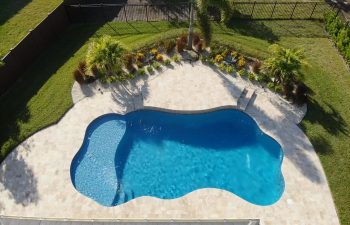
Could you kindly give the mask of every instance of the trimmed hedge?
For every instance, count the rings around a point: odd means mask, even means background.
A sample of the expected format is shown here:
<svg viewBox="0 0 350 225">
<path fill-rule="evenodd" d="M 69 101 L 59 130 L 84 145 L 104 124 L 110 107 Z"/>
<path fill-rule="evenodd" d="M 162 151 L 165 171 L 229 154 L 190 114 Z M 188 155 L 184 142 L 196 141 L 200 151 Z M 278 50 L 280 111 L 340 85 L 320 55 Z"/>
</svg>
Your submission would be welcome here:
<svg viewBox="0 0 350 225">
<path fill-rule="evenodd" d="M 326 29 L 329 34 L 337 47 L 339 51 L 343 56 L 349 65 L 350 63 L 350 29 L 348 25 L 342 21 L 340 17 L 334 12 L 332 12 L 325 15 L 325 23 Z"/>
</svg>

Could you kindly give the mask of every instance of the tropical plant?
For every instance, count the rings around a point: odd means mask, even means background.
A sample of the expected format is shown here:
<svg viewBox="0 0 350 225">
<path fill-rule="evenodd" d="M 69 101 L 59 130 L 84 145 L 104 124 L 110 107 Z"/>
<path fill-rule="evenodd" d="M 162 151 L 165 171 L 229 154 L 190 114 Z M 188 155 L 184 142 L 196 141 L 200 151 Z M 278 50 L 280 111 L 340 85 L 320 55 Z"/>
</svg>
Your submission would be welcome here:
<svg viewBox="0 0 350 225">
<path fill-rule="evenodd" d="M 179 55 L 175 54 L 172 58 L 172 59 L 174 62 L 179 63 L 180 62 L 180 58 Z"/>
<path fill-rule="evenodd" d="M 307 64 L 304 60 L 303 50 L 299 49 L 290 49 L 284 48 L 276 44 L 269 46 L 269 50 L 271 51 L 272 56 L 265 61 L 264 66 L 264 70 L 270 74 L 273 78 L 275 84 L 287 85 L 291 82 L 295 82 L 301 78 L 301 74 L 300 70 L 303 64 Z"/>
<path fill-rule="evenodd" d="M 262 62 L 258 60 L 255 60 L 251 65 L 252 71 L 256 74 L 260 73 L 261 65 L 262 67 Z"/>
<path fill-rule="evenodd" d="M 0 68 L 4 66 L 5 64 L 0 58 Z M 0 57 L 1 57 L 1 56 L 0 55 Z"/>
<path fill-rule="evenodd" d="M 223 22 L 227 22 L 231 17 L 232 11 L 233 13 L 232 6 L 229 0 L 197 0 L 197 16 L 198 24 L 204 39 L 206 47 L 207 46 L 209 46 L 212 38 L 212 29 L 209 20 L 208 11 L 208 7 L 214 7 L 218 8 L 221 12 L 221 21 Z"/>
<path fill-rule="evenodd" d="M 224 63 L 220 63 L 218 66 L 219 70 L 223 72 L 227 71 L 226 70 L 226 65 Z"/>
<path fill-rule="evenodd" d="M 143 68 L 141 69 L 139 69 L 138 72 L 140 75 L 145 75 L 146 74 L 146 70 Z"/>
<path fill-rule="evenodd" d="M 244 57 L 243 56 L 239 56 L 237 63 L 238 70 L 239 69 L 241 69 L 245 67 L 246 63 L 246 61 Z"/>
<path fill-rule="evenodd" d="M 129 53 L 127 53 L 123 55 L 123 61 L 124 65 L 129 71 L 133 71 L 134 69 L 133 64 L 134 58 L 133 54 Z"/>
<path fill-rule="evenodd" d="M 199 33 L 195 32 L 194 34 L 193 32 L 193 45 L 195 46 L 199 44 L 201 38 Z"/>
<path fill-rule="evenodd" d="M 226 71 L 228 74 L 232 74 L 234 71 L 234 67 L 232 66 L 228 66 L 226 67 Z"/>
<path fill-rule="evenodd" d="M 110 36 L 102 36 L 102 37 L 92 42 L 89 47 L 86 57 L 87 68 L 90 69 L 94 67 L 94 66 L 105 75 L 113 75 L 118 74 L 121 70 L 121 61 L 120 59 L 124 51 L 124 50 L 120 45 L 118 41 L 114 39 Z"/>
<path fill-rule="evenodd" d="M 223 60 L 224 59 L 222 55 L 220 54 L 219 54 L 215 56 L 215 62 L 217 63 L 221 63 Z"/>
<path fill-rule="evenodd" d="M 145 55 L 143 53 L 139 52 L 136 54 L 136 60 L 140 62 L 144 62 L 143 61 L 145 57 Z"/>
<path fill-rule="evenodd" d="M 154 55 L 155 57 L 158 53 L 158 49 L 157 48 L 153 48 L 150 50 L 150 54 Z"/>
<path fill-rule="evenodd" d="M 164 65 L 167 66 L 171 65 L 171 60 L 170 59 L 166 59 L 165 61 L 164 59 Z"/>
<path fill-rule="evenodd" d="M 246 77 L 248 74 L 248 72 L 244 69 L 242 69 L 238 71 L 237 74 L 242 77 Z"/>
<path fill-rule="evenodd" d="M 162 62 L 163 60 L 163 55 L 161 54 L 157 54 L 156 56 L 156 60 Z"/>
<path fill-rule="evenodd" d="M 255 81 L 256 79 L 256 77 L 254 73 L 249 72 L 248 75 L 248 79 L 251 81 Z"/>
<path fill-rule="evenodd" d="M 203 43 L 201 40 L 196 46 L 198 52 L 202 52 L 203 50 Z"/>
<path fill-rule="evenodd" d="M 155 62 L 152 64 L 153 68 L 155 68 L 156 70 L 160 70 L 161 68 L 161 64 L 159 62 Z"/>
<path fill-rule="evenodd" d="M 73 76 L 75 80 L 76 81 L 80 84 L 86 83 L 85 82 L 84 76 L 79 69 L 76 69 L 75 71 L 74 69 Z"/>
<path fill-rule="evenodd" d="M 177 52 L 181 53 L 184 49 L 186 45 L 186 41 L 185 43 L 181 38 L 177 38 L 176 42 L 176 46 Z"/>
<path fill-rule="evenodd" d="M 167 54 L 171 53 L 175 47 L 176 46 L 176 42 L 172 39 L 168 39 L 170 40 L 166 40 L 164 43 L 165 50 Z"/>
<path fill-rule="evenodd" d="M 147 69 L 148 73 L 152 74 L 154 71 L 152 67 L 153 66 L 149 66 L 145 69 Z"/>
</svg>

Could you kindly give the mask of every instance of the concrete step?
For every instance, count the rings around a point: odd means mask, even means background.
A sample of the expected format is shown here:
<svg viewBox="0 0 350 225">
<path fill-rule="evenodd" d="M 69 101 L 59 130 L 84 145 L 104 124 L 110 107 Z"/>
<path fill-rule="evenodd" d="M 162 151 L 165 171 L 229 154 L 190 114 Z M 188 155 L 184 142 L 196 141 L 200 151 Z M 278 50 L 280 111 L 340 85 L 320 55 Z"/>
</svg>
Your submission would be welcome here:
<svg viewBox="0 0 350 225">
<path fill-rule="evenodd" d="M 255 95 L 255 89 L 249 89 L 245 88 L 242 93 L 242 94 L 239 99 L 238 102 L 238 108 L 243 111 L 245 111 L 253 95 Z"/>
</svg>

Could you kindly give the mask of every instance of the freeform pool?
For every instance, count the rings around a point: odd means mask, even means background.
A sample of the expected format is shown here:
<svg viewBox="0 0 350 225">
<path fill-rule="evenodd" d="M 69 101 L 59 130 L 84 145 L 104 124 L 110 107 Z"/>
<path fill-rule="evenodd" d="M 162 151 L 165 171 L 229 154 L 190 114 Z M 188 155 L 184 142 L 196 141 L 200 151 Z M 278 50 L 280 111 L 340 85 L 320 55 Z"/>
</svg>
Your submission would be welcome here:
<svg viewBox="0 0 350 225">
<path fill-rule="evenodd" d="M 180 114 L 149 110 L 142 110 L 129 113 L 125 115 L 111 114 L 104 115 L 96 119 L 88 126 L 82 146 L 72 161 L 71 170 L 71 178 L 74 186 L 78 191 L 105 206 L 113 206 L 121 204 L 141 196 L 151 196 L 166 199 L 175 199 L 200 188 L 216 188 L 226 190 L 254 204 L 261 205 L 269 205 L 275 203 L 281 196 L 284 190 L 284 182 L 281 170 L 281 165 L 283 158 L 283 152 L 279 144 L 273 139 L 262 132 L 252 118 L 240 111 L 228 109 L 205 113 L 193 114 Z"/>
</svg>

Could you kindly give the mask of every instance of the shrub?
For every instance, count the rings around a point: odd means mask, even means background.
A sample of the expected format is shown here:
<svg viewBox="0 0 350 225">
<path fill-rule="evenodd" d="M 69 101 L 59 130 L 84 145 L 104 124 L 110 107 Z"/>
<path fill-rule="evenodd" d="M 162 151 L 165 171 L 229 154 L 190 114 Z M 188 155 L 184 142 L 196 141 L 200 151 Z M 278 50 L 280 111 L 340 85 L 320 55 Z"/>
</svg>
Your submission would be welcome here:
<svg viewBox="0 0 350 225">
<path fill-rule="evenodd" d="M 291 99 L 293 97 L 293 93 L 294 85 L 290 83 L 287 83 L 283 85 L 282 88 L 283 93 L 287 99 Z"/>
<path fill-rule="evenodd" d="M 155 56 L 159 53 L 158 52 L 157 48 L 152 48 L 150 51 L 150 55 L 151 53 L 154 57 Z"/>
<path fill-rule="evenodd" d="M 5 64 L 0 58 L 0 68 L 4 66 Z M 0 57 L 1 59 L 1 55 Z"/>
<path fill-rule="evenodd" d="M 208 57 L 204 55 L 201 55 L 200 57 L 200 61 L 204 64 L 208 62 Z"/>
<path fill-rule="evenodd" d="M 96 77 L 99 77 L 101 75 L 97 67 L 94 65 L 91 69 L 92 74 Z"/>
<path fill-rule="evenodd" d="M 203 42 L 201 41 L 197 44 L 196 49 L 197 47 L 197 51 L 202 52 L 203 50 Z"/>
<path fill-rule="evenodd" d="M 143 68 L 141 69 L 139 69 L 138 72 L 140 75 L 145 75 L 146 74 L 146 70 Z"/>
<path fill-rule="evenodd" d="M 172 58 L 173 61 L 177 63 L 180 62 L 180 58 L 179 55 L 175 54 Z"/>
<path fill-rule="evenodd" d="M 201 40 L 200 34 L 196 32 L 194 32 L 193 35 L 193 45 L 196 46 L 200 43 L 200 38 Z"/>
<path fill-rule="evenodd" d="M 259 73 L 262 65 L 261 61 L 257 60 L 256 60 L 252 63 L 251 67 L 253 72 L 257 74 Z"/>
<path fill-rule="evenodd" d="M 87 66 L 86 61 L 80 61 L 78 65 L 78 69 L 83 76 L 85 76 L 87 71 Z"/>
<path fill-rule="evenodd" d="M 225 72 L 226 70 L 226 65 L 224 63 L 220 63 L 218 67 L 220 71 Z"/>
<path fill-rule="evenodd" d="M 186 43 L 185 43 L 180 39 L 182 38 L 178 38 L 176 41 L 176 44 L 177 52 L 181 53 L 184 49 L 186 45 Z"/>
<path fill-rule="evenodd" d="M 260 83 L 267 83 L 271 82 L 271 78 L 267 75 L 269 74 L 263 73 L 259 73 L 257 77 L 257 81 Z"/>
<path fill-rule="evenodd" d="M 240 56 L 237 62 L 237 67 L 240 69 L 244 68 L 246 64 L 246 61 L 244 57 L 242 56 Z"/>
<path fill-rule="evenodd" d="M 138 61 L 137 60 L 136 64 L 138 68 L 142 68 L 144 65 L 142 62 Z"/>
<path fill-rule="evenodd" d="M 166 40 L 164 44 L 165 50 L 167 54 L 171 53 L 174 49 L 176 45 L 175 40 L 171 39 L 167 40 Z"/>
<path fill-rule="evenodd" d="M 156 60 L 162 62 L 163 60 L 163 55 L 161 54 L 157 54 L 156 56 Z"/>
<path fill-rule="evenodd" d="M 229 52 L 228 48 L 227 50 L 226 48 L 221 54 L 221 55 L 223 58 L 227 57 L 227 56 Z"/>
<path fill-rule="evenodd" d="M 102 36 L 102 37 L 91 43 L 87 52 L 86 59 L 87 66 L 90 70 L 94 66 L 105 75 L 111 75 L 119 73 L 121 70 L 121 61 L 120 59 L 124 50 L 120 45 L 118 41 L 114 39 L 110 36 Z"/>
<path fill-rule="evenodd" d="M 76 81 L 80 84 L 86 83 L 85 82 L 84 76 L 79 69 L 76 69 L 75 71 L 74 69 L 73 76 L 75 80 Z"/>
<path fill-rule="evenodd" d="M 159 62 L 155 62 L 151 65 L 157 70 L 160 70 L 161 68 L 161 64 Z"/>
<path fill-rule="evenodd" d="M 237 74 L 242 77 L 246 77 L 248 74 L 246 70 L 242 69 L 238 71 Z"/>
<path fill-rule="evenodd" d="M 234 67 L 232 66 L 228 66 L 226 67 L 226 71 L 228 74 L 232 74 L 234 71 Z"/>
<path fill-rule="evenodd" d="M 215 56 L 215 62 L 217 63 L 221 63 L 223 60 L 224 59 L 222 55 L 220 54 L 219 54 Z"/>
<path fill-rule="evenodd" d="M 252 81 L 256 80 L 256 77 L 254 73 L 249 72 L 248 74 L 248 78 L 251 82 Z"/>
<path fill-rule="evenodd" d="M 208 61 L 210 65 L 215 65 L 215 60 L 213 59 L 209 59 Z"/>
<path fill-rule="evenodd" d="M 152 74 L 154 71 L 152 67 L 153 66 L 149 66 L 145 69 L 147 69 L 148 73 Z"/>
<path fill-rule="evenodd" d="M 231 51 L 231 54 L 230 54 L 232 58 L 234 58 L 238 57 L 238 53 L 235 51 Z"/>
<path fill-rule="evenodd" d="M 124 66 L 130 71 L 132 71 L 134 69 L 132 63 L 133 65 L 133 55 L 130 53 L 126 53 L 128 54 L 124 54 L 123 58 Z"/>
<path fill-rule="evenodd" d="M 273 82 L 269 82 L 267 85 L 267 88 L 271 90 L 271 91 L 275 91 L 275 84 Z"/>
<path fill-rule="evenodd" d="M 170 59 L 166 59 L 165 61 L 164 59 L 164 65 L 168 66 L 171 65 L 171 60 Z"/>
<path fill-rule="evenodd" d="M 183 32 L 180 36 L 181 37 L 179 37 L 182 43 L 184 43 L 184 45 L 186 45 L 188 40 L 188 33 L 187 32 Z"/>
<path fill-rule="evenodd" d="M 139 62 L 143 62 L 145 57 L 143 53 L 139 52 L 136 54 L 136 60 Z"/>
</svg>

